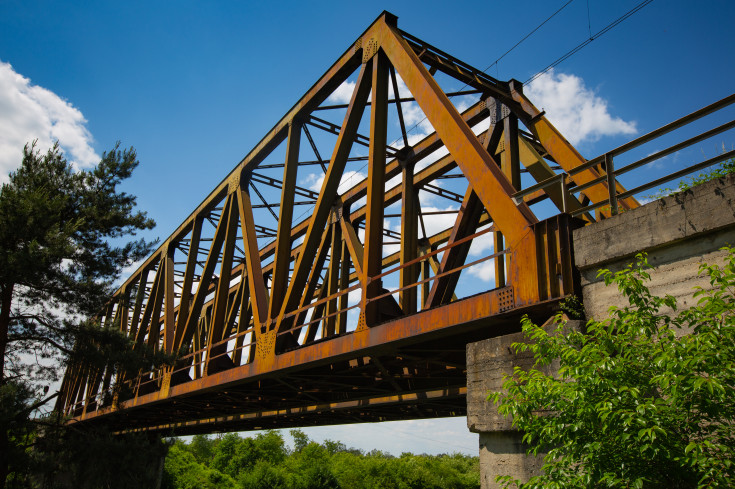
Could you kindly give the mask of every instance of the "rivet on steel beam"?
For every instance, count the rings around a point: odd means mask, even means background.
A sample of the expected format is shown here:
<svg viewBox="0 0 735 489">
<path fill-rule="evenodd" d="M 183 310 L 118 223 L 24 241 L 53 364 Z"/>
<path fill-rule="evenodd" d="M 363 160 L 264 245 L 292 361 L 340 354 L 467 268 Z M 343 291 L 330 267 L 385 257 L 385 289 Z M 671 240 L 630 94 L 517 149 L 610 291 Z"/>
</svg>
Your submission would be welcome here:
<svg viewBox="0 0 735 489">
<path fill-rule="evenodd" d="M 232 194 L 240 189 L 241 177 L 241 172 L 235 171 L 230 178 L 228 182 L 228 193 Z"/>
<path fill-rule="evenodd" d="M 335 205 L 332 209 L 329 221 L 330 224 L 334 224 L 338 223 L 342 218 L 344 214 L 344 206 L 340 203 Z"/>
<path fill-rule="evenodd" d="M 378 51 L 378 44 L 376 40 L 371 38 L 366 45 L 363 45 L 363 50 L 362 63 L 364 64 L 371 60 Z"/>
<path fill-rule="evenodd" d="M 510 109 L 504 104 L 500 101 L 493 97 L 488 97 L 485 101 L 487 107 L 490 113 L 491 124 L 496 125 L 500 121 L 504 119 L 510 115 Z"/>
</svg>

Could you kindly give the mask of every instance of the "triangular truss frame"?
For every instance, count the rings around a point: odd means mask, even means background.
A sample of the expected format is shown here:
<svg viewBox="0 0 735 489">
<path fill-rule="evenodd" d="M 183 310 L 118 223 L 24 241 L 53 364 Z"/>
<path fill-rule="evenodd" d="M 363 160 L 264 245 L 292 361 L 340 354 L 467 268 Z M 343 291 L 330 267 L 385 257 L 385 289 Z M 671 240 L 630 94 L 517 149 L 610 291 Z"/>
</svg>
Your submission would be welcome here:
<svg viewBox="0 0 735 489">
<path fill-rule="evenodd" d="M 396 381 L 392 371 L 409 362 L 396 347 L 482 328 L 488 336 L 494 319 L 544 308 L 575 292 L 576 284 L 571 256 L 570 229 L 582 223 L 566 213 L 579 211 L 585 220 L 606 217 L 612 210 L 599 209 L 595 218 L 584 207 L 609 199 L 611 185 L 624 190 L 604 173 L 604 163 L 590 166 L 524 94 L 519 81 L 501 82 L 398 28 L 396 17 L 385 11 L 115 294 L 101 316 L 101 324 L 121 328 L 138 346 L 180 353 L 176 366 L 149 372 L 122 372 L 112 365 L 102 370 L 76 364 L 67 369 L 57 407 L 78 420 L 125 419 L 130 426 L 131 416 L 114 418 L 115 413 L 172 405 L 203 393 L 259 385 L 266 378 L 285 384 L 299 397 L 308 386 L 288 376 L 323 365 L 365 368 L 365 360 L 399 394 L 411 391 L 411 381 Z M 467 182 L 466 194 L 452 196 L 460 206 L 452 227 L 432 236 L 418 236 L 423 220 L 418 197 L 419 189 L 451 195 L 434 181 L 455 168 Z M 456 300 L 455 291 L 474 238 L 492 232 L 495 287 L 464 299 Z M 257 396 L 243 394 L 238 408 L 202 413 L 201 402 L 177 414 L 132 422 L 137 427 L 175 426 L 183 433 L 193 420 L 229 412 L 241 417 L 266 412 Z M 396 78 L 400 78 L 436 132 L 409 147 Z M 305 396 L 287 405 L 303 414 L 336 399 L 365 398 L 368 410 L 384 397 L 333 385 L 321 389 L 330 394 Z M 314 115 L 330 95 L 357 70 L 358 76 L 341 126 L 324 121 Z M 297 185 L 302 135 L 307 137 L 325 174 L 319 193 Z M 480 95 L 480 101 L 460 113 L 434 77 L 439 72 L 461 82 Z M 355 142 L 368 146 L 367 178 L 346 191 L 338 191 Z M 328 161 L 321 158 L 309 129 L 314 123 L 338 136 Z M 286 144 L 282 181 L 263 174 L 260 166 L 280 144 Z M 400 150 L 387 145 L 388 108 L 394 104 L 399 117 L 404 145 Z M 446 397 L 462 396 L 461 375 L 447 384 L 426 382 L 425 394 L 446 391 Z M 539 221 L 529 206 L 546 198 L 558 208 L 558 216 Z M 385 229 L 386 207 L 400 201 L 400 232 Z M 309 218 L 293 223 L 295 206 L 305 197 L 314 208 Z M 276 229 L 256 223 L 254 208 L 266 209 L 278 220 Z M 278 189 L 281 201 L 270 205 L 258 190 L 260 184 Z M 449 154 L 417 169 L 416 165 L 442 145 Z M 400 238 L 400 251 L 385 255 L 385 237 Z M 538 184 L 523 190 L 520 171 L 525 170 Z M 382 278 L 397 273 L 399 286 L 387 291 Z M 350 331 L 347 314 L 352 308 L 359 310 L 358 325 Z M 369 112 L 369 135 L 359 134 L 366 108 Z M 488 129 L 477 134 L 472 128 L 482 119 L 491 119 Z M 615 204 L 624 209 L 636 208 L 637 202 L 629 197 Z M 348 306 L 349 292 L 360 293 L 359 303 Z M 386 181 L 399 177 L 401 184 L 386 191 Z M 258 243 L 265 237 L 273 238 L 266 246 Z M 412 378 L 421 378 L 417 367 Z"/>
</svg>

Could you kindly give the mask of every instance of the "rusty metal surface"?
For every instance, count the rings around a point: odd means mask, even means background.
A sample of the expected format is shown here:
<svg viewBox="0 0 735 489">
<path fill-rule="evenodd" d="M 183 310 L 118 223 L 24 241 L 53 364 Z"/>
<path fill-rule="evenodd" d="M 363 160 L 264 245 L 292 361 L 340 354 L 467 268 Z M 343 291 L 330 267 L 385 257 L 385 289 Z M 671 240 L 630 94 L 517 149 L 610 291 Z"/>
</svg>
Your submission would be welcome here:
<svg viewBox="0 0 735 489">
<path fill-rule="evenodd" d="M 103 325 L 121 329 L 137 343 L 178 355 L 175 366 L 148 372 L 92 371 L 82 364 L 68 368 L 57 407 L 81 424 L 103 423 L 116 430 L 155 430 L 188 433 L 460 415 L 464 414 L 466 343 L 517 330 L 522 313 L 544 320 L 577 286 L 571 253 L 571 229 L 584 223 L 561 212 L 583 208 L 583 202 L 564 187 L 546 185 L 518 198 L 522 189 L 558 176 L 556 168 L 569 173 L 586 162 L 523 95 L 518 83 L 498 81 L 396 27 L 397 19 L 385 11 L 115 294 L 100 318 Z M 589 184 L 584 194 L 594 202 L 608 198 L 608 180 L 593 182 L 606 175 L 600 164 L 561 178 L 571 186 Z M 409 109 L 423 113 L 430 128 L 418 141 L 412 140 L 403 112 Z M 355 85 L 349 104 L 334 104 L 328 97 L 347 80 Z M 553 218 L 537 219 L 533 205 L 551 205 Z M 451 92 L 441 87 L 451 81 L 466 83 L 470 89 Z M 638 205 L 630 196 L 618 201 L 623 208 Z M 469 109 L 459 111 L 457 97 Z"/>
</svg>

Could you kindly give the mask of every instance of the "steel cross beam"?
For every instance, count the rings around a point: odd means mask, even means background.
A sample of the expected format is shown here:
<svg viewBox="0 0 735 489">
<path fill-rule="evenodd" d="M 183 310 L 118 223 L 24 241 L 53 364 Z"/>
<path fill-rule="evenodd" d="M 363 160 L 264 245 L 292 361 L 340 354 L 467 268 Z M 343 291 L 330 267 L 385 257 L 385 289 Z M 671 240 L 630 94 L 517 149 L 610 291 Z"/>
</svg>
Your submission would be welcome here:
<svg viewBox="0 0 735 489">
<path fill-rule="evenodd" d="M 397 17 L 384 11 L 118 291 L 98 318 L 102 324 L 119 328 L 141 350 L 160 350 L 177 357 L 174 366 L 137 372 L 75 364 L 68 367 L 56 408 L 84 424 L 104 423 L 116 430 L 174 430 L 178 433 L 451 415 L 463 414 L 465 343 L 518 329 L 518 318 L 526 313 L 544 320 L 577 285 L 571 259 L 570 230 L 583 223 L 564 214 L 539 222 L 530 206 L 547 199 L 561 210 L 579 210 L 583 204 L 567 191 L 570 186 L 585 185 L 585 196 L 601 203 L 610 191 L 602 164 L 570 173 L 587 162 L 532 105 L 516 82 L 501 82 L 397 28 Z M 407 103 L 423 113 L 434 131 L 414 143 L 403 121 Z M 448 78 L 471 86 L 459 95 L 476 97 L 474 105 L 460 114 L 442 85 Z M 537 183 L 561 176 L 569 186 L 534 188 L 522 197 L 521 166 Z M 348 106 L 324 103 L 347 80 L 355 83 Z M 314 199 L 310 214 L 295 216 L 296 196 Z M 428 209 L 428 194 L 446 197 L 448 207 Z M 317 162 L 301 160 L 302 131 Z M 319 192 L 296 185 L 308 177 L 319 182 Z M 349 188 L 342 188 L 348 171 L 363 178 Z M 496 270 L 494 280 L 478 280 L 485 270 Z M 620 205 L 633 208 L 635 201 L 628 197 Z M 481 248 L 495 235 L 496 247 Z M 307 123 L 326 130 L 310 133 Z M 251 203 L 251 190 L 263 205 Z M 395 144 L 388 135 L 399 128 Z M 273 156 L 282 146 L 282 159 Z M 572 175 L 556 174 L 557 167 Z M 410 93 L 398 93 L 403 84 Z"/>
</svg>

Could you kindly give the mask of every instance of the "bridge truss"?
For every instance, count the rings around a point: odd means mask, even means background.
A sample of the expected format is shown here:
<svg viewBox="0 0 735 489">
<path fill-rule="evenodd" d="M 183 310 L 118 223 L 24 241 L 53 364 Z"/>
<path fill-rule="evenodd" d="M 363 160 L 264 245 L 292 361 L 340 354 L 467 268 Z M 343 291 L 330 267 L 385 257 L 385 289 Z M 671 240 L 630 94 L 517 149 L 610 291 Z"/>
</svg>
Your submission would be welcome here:
<svg viewBox="0 0 735 489">
<path fill-rule="evenodd" d="M 179 355 L 175 365 L 146 372 L 126 372 L 113 365 L 101 370 L 82 364 L 68 366 L 57 408 L 87 426 L 102 423 L 117 430 L 172 430 L 178 434 L 460 415 L 466 412 L 465 344 L 469 342 L 517 330 L 521 314 L 545 320 L 577 286 L 572 260 L 571 229 L 581 223 L 570 211 L 589 221 L 638 204 L 631 196 L 594 211 L 595 204 L 622 190 L 605 172 L 605 160 L 590 165 L 525 96 L 520 83 L 499 81 L 400 29 L 394 16 L 384 12 L 113 296 L 100 318 L 102 325 L 121 329 L 140 348 L 148 347 Z M 416 121 L 422 135 L 412 135 L 408 126 Z"/>
</svg>

